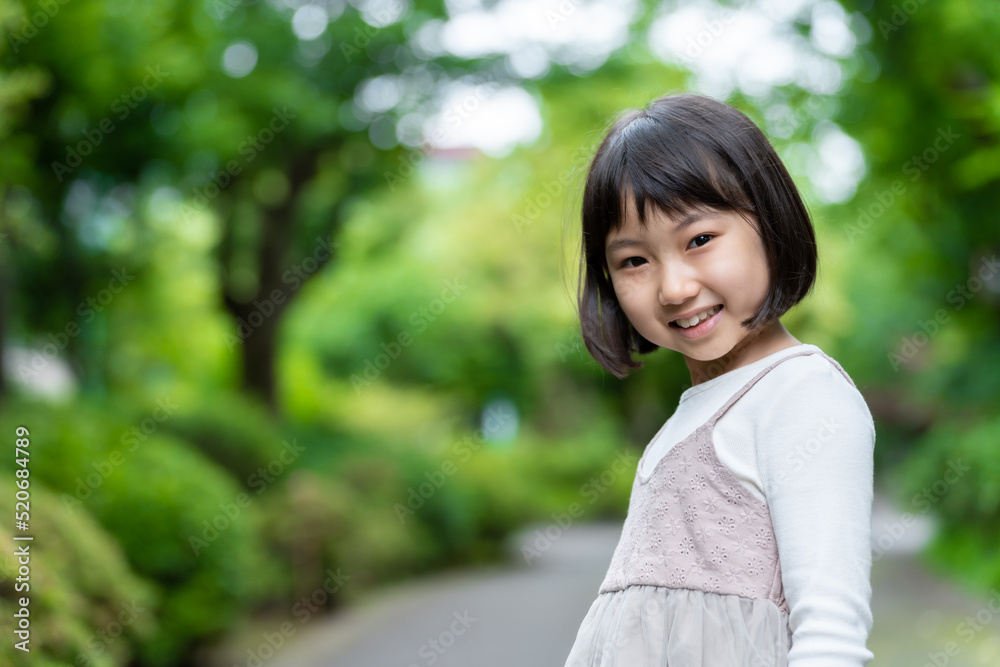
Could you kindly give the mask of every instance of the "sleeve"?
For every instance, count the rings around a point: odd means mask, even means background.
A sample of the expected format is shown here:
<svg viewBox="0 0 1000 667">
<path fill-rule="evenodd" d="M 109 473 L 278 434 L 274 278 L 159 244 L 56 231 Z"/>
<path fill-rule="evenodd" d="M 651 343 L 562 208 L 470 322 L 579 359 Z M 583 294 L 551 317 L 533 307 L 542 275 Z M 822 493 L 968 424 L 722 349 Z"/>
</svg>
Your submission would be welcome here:
<svg viewBox="0 0 1000 667">
<path fill-rule="evenodd" d="M 873 455 L 875 432 L 872 417 L 862 395 L 846 377 L 826 359 L 815 357 L 792 360 L 777 367 L 762 380 L 769 380 L 775 406 L 759 422 L 757 457 L 777 543 L 785 598 L 789 605 L 792 639 L 788 667 L 861 667 L 875 657 L 866 645 L 873 621 L 871 610 L 871 519 L 873 496 Z"/>
</svg>

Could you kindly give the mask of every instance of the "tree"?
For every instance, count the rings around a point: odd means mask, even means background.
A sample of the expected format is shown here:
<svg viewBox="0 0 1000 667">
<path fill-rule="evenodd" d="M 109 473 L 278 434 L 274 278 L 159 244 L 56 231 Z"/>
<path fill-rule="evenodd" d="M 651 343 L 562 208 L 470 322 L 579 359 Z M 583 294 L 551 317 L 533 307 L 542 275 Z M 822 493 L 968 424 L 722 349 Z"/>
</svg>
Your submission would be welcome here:
<svg viewBox="0 0 1000 667">
<path fill-rule="evenodd" d="M 105 276 L 123 262 L 140 275 L 152 248 L 122 239 L 151 239 L 149 211 L 171 217 L 173 226 L 219 226 L 220 303 L 234 320 L 228 343 L 241 349 L 243 386 L 275 410 L 274 355 L 282 315 L 306 281 L 336 256 L 336 237 L 352 201 L 403 183 L 429 148 L 417 134 L 414 119 L 430 112 L 443 85 L 491 64 L 489 60 L 465 62 L 447 55 L 430 56 L 413 44 L 412 34 L 445 11 L 439 2 L 423 3 L 418 10 L 398 17 L 402 4 L 362 12 L 350 6 L 334 17 L 320 4 L 295 9 L 264 0 L 247 5 L 230 0 L 207 3 L 165 2 L 106 12 L 103 3 L 29 3 L 11 25 L 9 68 L 34 66 L 53 81 L 14 125 L 3 175 L 34 214 L 11 232 L 26 331 L 59 332 L 78 317 L 74 308 L 88 299 L 88 278 Z M 90 355 L 80 352 L 81 339 L 69 336 L 65 347 L 81 368 Z M 118 212 L 110 222 L 103 202 Z M 101 376 L 100 367 L 90 367 L 82 373 Z M 32 235 L 50 241 L 32 244 Z"/>
</svg>

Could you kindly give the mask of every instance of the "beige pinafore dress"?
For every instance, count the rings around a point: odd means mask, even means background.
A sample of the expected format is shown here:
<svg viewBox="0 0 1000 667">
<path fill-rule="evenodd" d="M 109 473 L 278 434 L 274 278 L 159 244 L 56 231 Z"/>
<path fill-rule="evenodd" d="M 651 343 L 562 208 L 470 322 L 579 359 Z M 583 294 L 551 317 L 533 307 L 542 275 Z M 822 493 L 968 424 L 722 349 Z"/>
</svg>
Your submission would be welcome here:
<svg viewBox="0 0 1000 667">
<path fill-rule="evenodd" d="M 718 459 L 713 444 L 714 425 L 722 415 L 762 377 L 784 360 L 818 352 L 810 350 L 786 356 L 760 371 L 702 425 L 667 452 L 647 478 L 642 471 L 648 447 L 639 462 L 622 534 L 596 598 L 581 624 L 564 667 L 785 667 L 791 643 L 790 611 L 784 596 L 777 546 L 767 505 L 749 492 Z M 854 384 L 836 361 L 820 352 Z"/>
</svg>

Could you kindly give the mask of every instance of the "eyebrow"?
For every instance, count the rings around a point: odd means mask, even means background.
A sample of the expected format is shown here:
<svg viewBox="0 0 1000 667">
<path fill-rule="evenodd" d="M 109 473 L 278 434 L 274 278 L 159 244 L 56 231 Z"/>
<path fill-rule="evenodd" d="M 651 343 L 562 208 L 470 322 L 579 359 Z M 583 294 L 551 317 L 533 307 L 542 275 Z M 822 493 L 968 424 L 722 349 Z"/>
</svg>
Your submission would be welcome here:
<svg viewBox="0 0 1000 667">
<path fill-rule="evenodd" d="M 686 214 L 676 221 L 674 228 L 675 232 L 682 232 L 683 230 L 706 217 L 708 214 L 701 211 L 691 211 Z M 641 241 L 635 239 L 625 238 L 620 238 L 614 240 L 609 243 L 606 249 L 606 254 L 611 254 L 615 251 L 621 248 L 642 245 Z"/>
</svg>

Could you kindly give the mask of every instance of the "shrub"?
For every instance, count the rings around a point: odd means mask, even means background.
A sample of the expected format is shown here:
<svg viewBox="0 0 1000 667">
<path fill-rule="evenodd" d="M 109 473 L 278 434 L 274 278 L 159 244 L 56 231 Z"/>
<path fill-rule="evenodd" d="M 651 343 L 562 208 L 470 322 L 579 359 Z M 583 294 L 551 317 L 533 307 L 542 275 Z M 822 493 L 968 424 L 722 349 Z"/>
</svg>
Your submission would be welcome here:
<svg viewBox="0 0 1000 667">
<path fill-rule="evenodd" d="M 995 528 L 1000 501 L 1000 414 L 975 422 L 954 418 L 940 421 L 926 433 L 912 454 L 898 469 L 888 471 L 905 511 L 916 514 L 928 512 L 939 518 L 940 527 L 925 553 L 927 561 L 941 570 L 953 570 L 971 593 L 1000 586 L 1000 536 Z"/>
<path fill-rule="evenodd" d="M 242 488 L 223 470 L 184 441 L 156 432 L 134 446 L 123 445 L 121 435 L 128 432 L 129 424 L 120 417 L 83 404 L 59 407 L 24 404 L 5 411 L 4 426 L 11 433 L 12 416 L 32 430 L 32 477 L 58 493 L 63 510 L 74 516 L 90 514 L 118 541 L 134 572 L 157 582 L 163 592 L 156 631 L 140 643 L 141 663 L 151 665 L 174 665 L 199 639 L 211 637 L 228 628 L 256 600 L 270 595 L 278 585 L 280 575 L 259 538 L 259 508 L 251 501 L 240 503 Z"/>
<path fill-rule="evenodd" d="M 30 509 L 29 530 L 18 535 L 30 535 L 34 540 L 15 542 L 6 522 L 0 525 L 0 540 L 11 547 L 0 552 L 0 630 L 7 639 L 0 650 L 0 662 L 13 665 L 25 661 L 27 655 L 14 647 L 14 611 L 20 609 L 19 598 L 29 598 L 31 665 L 110 667 L 128 663 L 136 654 L 138 644 L 150 639 L 157 629 L 157 609 L 160 599 L 158 587 L 132 572 L 120 546 L 85 510 L 71 511 L 60 503 L 57 496 L 35 479 L 29 477 Z M 17 582 L 19 562 L 13 550 L 26 545 L 30 555 L 28 581 Z M 16 488 L 7 470 L 0 477 L 0 496 L 13 501 Z M 17 583 L 29 585 L 29 589 L 15 590 Z"/>
</svg>

